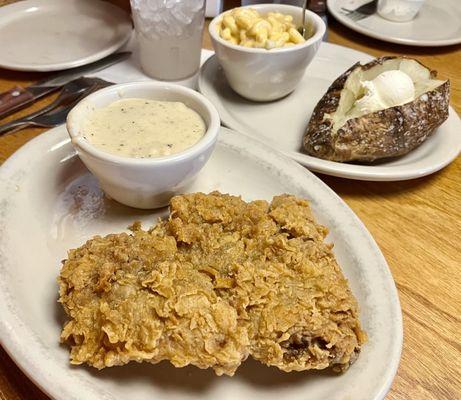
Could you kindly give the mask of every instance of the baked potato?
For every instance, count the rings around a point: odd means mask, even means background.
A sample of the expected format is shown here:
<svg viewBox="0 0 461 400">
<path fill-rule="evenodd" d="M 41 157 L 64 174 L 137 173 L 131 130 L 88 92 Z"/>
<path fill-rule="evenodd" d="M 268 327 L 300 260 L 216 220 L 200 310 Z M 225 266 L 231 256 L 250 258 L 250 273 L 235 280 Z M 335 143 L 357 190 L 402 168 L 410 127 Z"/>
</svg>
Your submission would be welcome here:
<svg viewBox="0 0 461 400">
<path fill-rule="evenodd" d="M 402 57 L 382 57 L 363 65 L 357 63 L 333 82 L 314 110 L 303 138 L 303 147 L 307 154 L 324 159 L 341 162 L 355 161 L 370 162 L 378 159 L 405 155 L 423 142 L 448 118 L 450 82 L 435 79 L 437 71 L 432 71 L 416 60 Z"/>
</svg>

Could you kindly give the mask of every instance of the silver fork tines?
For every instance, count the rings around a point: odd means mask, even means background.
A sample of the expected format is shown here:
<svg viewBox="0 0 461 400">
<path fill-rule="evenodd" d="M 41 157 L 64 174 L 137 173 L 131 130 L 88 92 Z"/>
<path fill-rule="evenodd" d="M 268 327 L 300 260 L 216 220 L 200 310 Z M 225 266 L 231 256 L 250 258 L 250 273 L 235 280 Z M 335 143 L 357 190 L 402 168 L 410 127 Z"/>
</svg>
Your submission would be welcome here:
<svg viewBox="0 0 461 400">
<path fill-rule="evenodd" d="M 378 0 L 373 0 L 353 10 L 342 7 L 340 9 L 341 13 L 350 19 L 354 21 L 358 21 L 368 17 L 372 15 L 376 12 Z"/>
</svg>

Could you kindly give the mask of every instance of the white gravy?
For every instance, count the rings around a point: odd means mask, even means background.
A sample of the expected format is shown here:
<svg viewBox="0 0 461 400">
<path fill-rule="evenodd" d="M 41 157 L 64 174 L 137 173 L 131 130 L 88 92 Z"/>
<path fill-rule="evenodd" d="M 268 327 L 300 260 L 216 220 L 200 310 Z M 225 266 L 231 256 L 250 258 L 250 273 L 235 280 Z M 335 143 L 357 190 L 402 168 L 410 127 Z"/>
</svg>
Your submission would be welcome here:
<svg viewBox="0 0 461 400">
<path fill-rule="evenodd" d="M 206 130 L 206 125 L 199 114 L 181 102 L 159 101 L 145 99 L 129 98 L 119 100 L 106 107 L 95 110 L 84 124 L 84 138 L 96 147 L 107 152 L 125 157 L 144 158 L 160 157 L 180 152 L 190 147 L 200 140 Z"/>
</svg>

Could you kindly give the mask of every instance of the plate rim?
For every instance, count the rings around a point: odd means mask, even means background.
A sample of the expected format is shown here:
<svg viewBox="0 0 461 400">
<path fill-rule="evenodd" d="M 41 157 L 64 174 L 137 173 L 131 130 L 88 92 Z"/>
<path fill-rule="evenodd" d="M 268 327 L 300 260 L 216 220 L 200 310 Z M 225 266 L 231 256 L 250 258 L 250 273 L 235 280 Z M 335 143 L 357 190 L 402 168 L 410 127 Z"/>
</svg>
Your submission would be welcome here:
<svg viewBox="0 0 461 400">
<path fill-rule="evenodd" d="M 394 37 L 387 37 L 359 25 L 350 20 L 338 12 L 335 6 L 340 0 L 327 0 L 326 2 L 328 10 L 338 22 L 351 29 L 361 34 L 386 42 L 411 46 L 418 47 L 427 47 L 429 46 L 442 47 L 455 45 L 461 43 L 461 35 L 457 38 L 441 40 L 419 40 Z"/>
<path fill-rule="evenodd" d="M 389 293 L 389 306 L 394 316 L 393 325 L 394 341 L 391 349 L 392 355 L 389 360 L 390 368 L 383 372 L 384 380 L 380 382 L 372 400 L 382 400 L 390 389 L 398 369 L 403 346 L 403 320 L 398 291 L 390 269 L 381 250 L 367 228 L 354 212 L 338 195 L 316 176 L 289 158 L 270 147 L 259 142 L 253 138 L 246 135 L 245 139 L 264 152 L 263 160 L 269 155 L 285 168 L 298 171 L 300 175 L 307 174 L 306 180 L 312 180 L 337 203 L 341 210 L 341 214 L 354 222 L 366 239 L 365 243 L 371 247 L 369 251 L 377 265 L 376 269 L 385 275 L 383 281 Z M 30 325 L 10 310 L 11 304 L 7 304 L 11 292 L 0 292 L 0 308 L 2 316 L 0 320 L 0 343 L 7 353 L 28 378 L 45 393 L 54 399 L 79 399 L 82 394 L 75 395 L 53 376 L 49 374 L 35 362 L 31 360 L 29 349 L 31 344 L 23 345 L 24 340 L 14 334 L 15 329 L 26 332 Z M 5 177 L 15 171 L 16 164 L 34 147 L 48 141 L 56 146 L 69 143 L 70 138 L 60 138 L 53 136 L 64 135 L 65 127 L 61 126 L 50 130 L 30 140 L 4 162 L 0 169 L 0 187 L 5 186 Z M 89 387 L 85 385 L 82 389 L 85 395 L 92 399 L 112 399 L 109 395 L 93 387 Z M 222 129 L 239 139 L 237 147 L 246 148 L 240 144 L 241 134 L 228 128 L 222 127 Z M 0 274 L 0 284 L 4 285 L 5 279 Z M 228 142 L 226 146 L 233 147 L 232 143 Z M 0 202 L 5 197 L 0 194 Z M 64 377 L 72 382 L 72 378 Z"/>
<path fill-rule="evenodd" d="M 89 56 L 72 61 L 34 65 L 22 63 L 3 62 L 0 56 L 0 68 L 16 71 L 41 72 L 47 72 L 58 71 L 66 69 L 78 67 L 84 65 L 100 60 L 116 51 L 125 45 L 130 39 L 133 33 L 132 23 L 130 18 L 126 12 L 121 8 L 111 3 L 100 0 L 24 0 L 19 2 L 9 4 L 0 8 L 0 19 L 15 12 L 23 12 L 29 8 L 42 5 L 49 5 L 54 3 L 60 7 L 65 8 L 70 4 L 84 1 L 95 8 L 99 8 L 114 15 L 121 20 L 124 19 L 127 25 L 125 34 L 111 45 Z"/>
<path fill-rule="evenodd" d="M 450 148 L 451 151 L 446 153 L 443 160 L 428 167 L 410 170 L 401 170 L 398 166 L 392 167 L 380 166 L 380 170 L 373 171 L 373 166 L 354 164 L 341 163 L 317 158 L 299 152 L 291 151 L 279 151 L 312 171 L 332 176 L 355 180 L 372 181 L 402 181 L 420 178 L 434 173 L 442 169 L 448 165 L 459 156 L 461 149 L 461 138 L 457 147 Z M 212 86 L 208 81 L 208 77 L 206 73 L 212 63 L 219 65 L 216 54 L 212 54 L 203 64 L 200 70 L 197 84 L 199 92 L 212 101 L 219 113 L 223 124 L 230 128 L 254 139 L 262 142 L 265 140 L 258 134 L 251 134 L 250 128 L 244 126 L 224 107 L 222 102 L 216 102 L 215 97 L 220 98 L 219 94 L 214 90 L 212 91 L 213 99 L 210 92 L 207 88 Z M 340 45 L 324 42 L 320 45 L 325 48 L 330 48 L 332 52 L 336 50 L 346 51 L 357 56 L 357 61 L 364 62 L 371 61 L 374 57 L 366 53 Z M 461 129 L 461 118 L 451 106 L 449 108 L 449 116 L 444 123 L 454 122 L 459 124 Z M 382 168 L 388 168 L 392 171 L 383 171 Z"/>
</svg>

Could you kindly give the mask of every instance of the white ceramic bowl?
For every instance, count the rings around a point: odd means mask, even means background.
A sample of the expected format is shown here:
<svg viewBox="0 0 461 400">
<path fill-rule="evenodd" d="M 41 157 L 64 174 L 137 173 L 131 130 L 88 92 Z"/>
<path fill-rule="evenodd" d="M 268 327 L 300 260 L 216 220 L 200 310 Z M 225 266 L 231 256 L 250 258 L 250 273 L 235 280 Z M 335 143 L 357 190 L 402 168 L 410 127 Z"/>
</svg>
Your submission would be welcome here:
<svg viewBox="0 0 461 400">
<path fill-rule="evenodd" d="M 101 187 L 107 195 L 123 204 L 138 208 L 157 208 L 167 205 L 172 196 L 182 192 L 203 167 L 209 158 L 216 142 L 220 125 L 220 121 L 218 113 L 212 104 L 202 95 L 190 89 L 173 84 L 150 82 L 134 82 L 111 86 L 98 91 L 90 95 L 75 106 L 69 114 L 67 120 L 67 129 L 80 158 L 91 172 L 99 179 Z M 207 127 L 205 134 L 195 145 L 181 152 L 163 157 L 145 159 L 122 157 L 98 149 L 84 138 L 84 122 L 96 108 L 104 107 L 122 98 L 142 98 L 166 101 L 180 101 L 197 112 L 201 115 Z"/>
<path fill-rule="evenodd" d="M 292 92 L 300 81 L 307 67 L 317 52 L 326 29 L 324 21 L 313 12 L 306 10 L 306 22 L 314 28 L 314 34 L 304 43 L 291 47 L 269 50 L 257 48 L 249 48 L 232 44 L 219 36 L 217 26 L 225 13 L 219 15 L 212 20 L 209 26 L 209 31 L 218 60 L 224 71 L 229 84 L 235 92 L 248 99 L 255 101 L 269 101 L 281 98 Z M 302 11 L 301 7 L 279 4 L 262 4 L 249 6 L 264 15 L 271 11 L 291 15 L 296 26 L 301 26 L 302 20 Z"/>
</svg>

